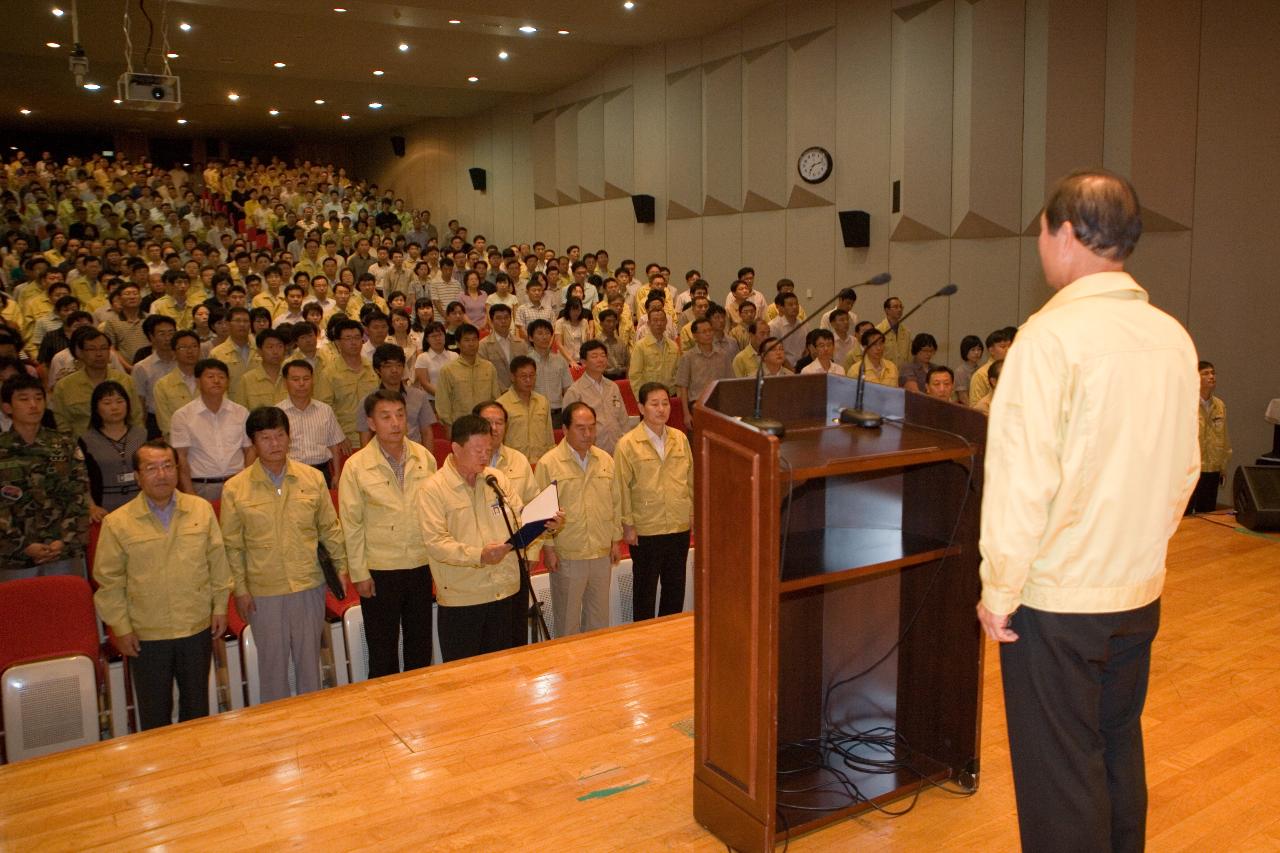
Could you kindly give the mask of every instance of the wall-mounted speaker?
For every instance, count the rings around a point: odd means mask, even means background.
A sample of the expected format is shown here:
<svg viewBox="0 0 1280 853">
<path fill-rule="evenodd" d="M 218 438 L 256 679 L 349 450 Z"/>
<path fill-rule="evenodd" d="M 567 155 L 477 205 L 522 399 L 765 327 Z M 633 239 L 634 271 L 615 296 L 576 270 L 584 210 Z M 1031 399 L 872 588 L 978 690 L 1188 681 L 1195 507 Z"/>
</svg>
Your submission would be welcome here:
<svg viewBox="0 0 1280 853">
<path fill-rule="evenodd" d="M 637 223 L 644 224 L 652 224 L 656 222 L 655 203 L 655 197 L 651 195 L 640 194 L 631 196 L 635 218 Z"/>
<path fill-rule="evenodd" d="M 468 169 L 473 190 L 482 192 L 486 191 L 487 185 L 487 174 L 485 169 L 476 167 L 472 167 Z"/>
<path fill-rule="evenodd" d="M 404 136 L 391 136 L 390 140 L 393 152 L 396 157 L 404 157 L 406 152 L 406 141 Z"/>
<path fill-rule="evenodd" d="M 1270 466 L 1239 466 L 1235 472 L 1232 489 L 1237 519 L 1243 526 L 1251 530 L 1271 530 L 1280 529 L 1280 467 Z"/>
<path fill-rule="evenodd" d="M 866 248 L 870 246 L 870 217 L 868 212 L 856 210 L 838 211 L 838 214 L 844 246 L 848 248 Z"/>
</svg>

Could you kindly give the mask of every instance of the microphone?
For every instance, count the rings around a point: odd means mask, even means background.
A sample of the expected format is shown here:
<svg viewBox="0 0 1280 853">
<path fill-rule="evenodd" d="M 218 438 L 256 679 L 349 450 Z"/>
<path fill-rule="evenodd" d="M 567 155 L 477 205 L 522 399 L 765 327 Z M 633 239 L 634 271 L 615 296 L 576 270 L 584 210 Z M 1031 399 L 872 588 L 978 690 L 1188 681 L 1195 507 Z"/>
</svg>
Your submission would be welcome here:
<svg viewBox="0 0 1280 853">
<path fill-rule="evenodd" d="M 499 485 L 499 483 L 495 475 L 490 474 L 485 476 L 485 482 L 489 487 L 493 489 L 497 496 L 500 504 L 505 502 L 505 496 Z"/>
<path fill-rule="evenodd" d="M 820 316 L 840 298 L 840 293 L 847 289 L 888 284 L 892 275 L 886 271 L 861 282 L 841 289 L 823 305 L 781 338 L 764 348 L 759 354 L 759 363 L 755 380 L 755 391 L 753 416 L 741 419 L 742 421 L 766 434 L 781 438 L 785 436 L 785 427 L 780 420 L 762 417 L 762 398 L 764 382 L 764 357 L 771 351 L 780 346 L 790 337 L 795 334 L 816 316 Z"/>
<path fill-rule="evenodd" d="M 869 429 L 879 428 L 883 422 L 883 418 L 880 414 L 863 409 L 863 403 L 865 384 L 865 369 L 867 358 L 865 351 L 860 362 L 855 404 L 854 408 L 842 408 L 839 414 L 839 421 L 843 424 L 850 424 Z M 896 332 L 905 320 L 934 298 L 951 296 L 959 290 L 955 283 L 949 283 L 920 302 L 895 323 L 891 324 L 891 329 Z"/>
</svg>

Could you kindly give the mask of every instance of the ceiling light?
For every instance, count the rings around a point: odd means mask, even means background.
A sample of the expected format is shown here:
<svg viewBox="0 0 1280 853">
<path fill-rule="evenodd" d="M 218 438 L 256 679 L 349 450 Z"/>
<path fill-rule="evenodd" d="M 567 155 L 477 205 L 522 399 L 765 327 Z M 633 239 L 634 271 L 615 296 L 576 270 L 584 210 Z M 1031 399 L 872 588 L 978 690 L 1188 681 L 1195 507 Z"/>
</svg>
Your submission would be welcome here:
<svg viewBox="0 0 1280 853">
<path fill-rule="evenodd" d="M 179 54 L 175 52 L 170 52 L 166 54 L 166 58 L 171 59 L 175 59 L 179 58 Z"/>
<path fill-rule="evenodd" d="M 188 124 L 188 120 L 184 118 L 180 118 L 176 120 L 177 124 L 182 125 Z"/>
<path fill-rule="evenodd" d="M 509 56 L 508 52 L 504 50 L 499 52 L 498 57 L 501 60 L 508 60 Z"/>
<path fill-rule="evenodd" d="M 118 99 L 113 99 L 113 104 L 118 105 L 122 104 L 123 102 L 121 99 L 117 98 Z"/>
<path fill-rule="evenodd" d="M 343 13 L 347 12 L 347 9 L 343 7 L 333 7 L 333 11 L 336 13 Z"/>
<path fill-rule="evenodd" d="M 381 77 L 386 73 L 381 69 L 377 69 L 372 72 L 374 76 Z"/>
<path fill-rule="evenodd" d="M 56 17 L 60 18 L 66 13 L 60 8 L 55 6 L 51 8 L 51 13 Z"/>
<path fill-rule="evenodd" d="M 277 116 L 279 114 L 279 110 L 273 108 L 268 111 L 269 115 L 273 116 Z"/>
<path fill-rule="evenodd" d="M 323 99 L 315 99 L 314 104 L 319 105 L 323 105 L 327 102 Z"/>
<path fill-rule="evenodd" d="M 341 114 L 340 118 L 345 121 L 350 119 L 350 115 L 343 113 L 345 114 Z"/>
<path fill-rule="evenodd" d="M 241 97 L 235 92 L 230 92 L 227 96 L 228 100 L 233 102 L 237 102 Z"/>
<path fill-rule="evenodd" d="M 375 110 L 380 109 L 384 106 L 382 103 L 376 101 L 368 103 L 368 107 Z"/>
<path fill-rule="evenodd" d="M 410 49 L 408 44 L 403 42 L 398 45 L 398 49 L 402 52 L 406 52 Z"/>
<path fill-rule="evenodd" d="M 282 69 L 286 67 L 286 63 L 282 61 L 277 61 L 273 63 L 273 67 L 278 69 Z"/>
<path fill-rule="evenodd" d="M 21 108 L 19 111 L 21 115 L 25 116 L 30 115 L 32 111 L 27 108 Z"/>
<path fill-rule="evenodd" d="M 46 43 L 47 47 L 56 49 L 61 47 L 60 43 L 52 41 Z"/>
<path fill-rule="evenodd" d="M 533 26 L 529 25 L 524 25 L 518 28 L 521 33 L 532 34 L 537 32 L 537 28 Z"/>
<path fill-rule="evenodd" d="M 459 19 L 448 19 L 448 23 L 452 25 L 459 25 L 463 22 Z"/>
<path fill-rule="evenodd" d="M 623 8 L 627 10 L 631 10 L 635 8 L 635 3 L 631 0 L 627 0 L 623 4 Z"/>
<path fill-rule="evenodd" d="M 476 76 L 469 76 L 466 80 L 470 83 L 477 83 L 480 79 Z"/>
<path fill-rule="evenodd" d="M 570 31 L 565 29 L 561 29 L 557 31 L 559 35 L 563 36 L 571 34 L 570 33 Z"/>
<path fill-rule="evenodd" d="M 83 84 L 83 88 L 89 91 L 97 91 L 101 88 L 100 84 L 91 82 Z"/>
<path fill-rule="evenodd" d="M 182 22 L 178 25 L 180 30 L 184 32 L 188 32 L 192 29 L 192 25 L 187 22 Z"/>
</svg>

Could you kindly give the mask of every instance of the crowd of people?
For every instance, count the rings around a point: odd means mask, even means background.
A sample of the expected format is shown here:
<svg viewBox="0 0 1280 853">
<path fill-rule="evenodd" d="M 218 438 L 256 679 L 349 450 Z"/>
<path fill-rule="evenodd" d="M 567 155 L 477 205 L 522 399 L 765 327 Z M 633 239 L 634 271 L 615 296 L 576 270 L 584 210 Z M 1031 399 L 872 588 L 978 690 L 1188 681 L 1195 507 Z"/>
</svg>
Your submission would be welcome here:
<svg viewBox="0 0 1280 853">
<path fill-rule="evenodd" d="M 372 677 L 398 671 L 401 635 L 404 669 L 431 661 L 433 588 L 443 657 L 452 660 L 523 643 L 528 595 L 505 527 L 527 501 L 554 481 L 562 510 L 534 549 L 551 572 L 554 621 L 562 635 L 607 625 L 610 569 L 627 545 L 634 564 L 636 620 L 680 611 L 693 518 L 693 464 L 688 438 L 670 422 L 691 423 L 691 402 L 718 378 L 799 373 L 841 373 L 989 411 L 1016 328 L 963 338 L 952 367 L 940 363 L 937 339 L 902 325 L 903 304 L 891 296 L 876 323 L 856 314 L 857 291 L 847 288 L 805 335 L 786 335 L 807 321 L 792 280 L 780 279 L 767 299 L 749 266 L 716 288 L 691 269 L 677 283 L 666 266 L 537 242 L 498 247 L 455 220 L 438 230 L 429 213 L 327 164 L 235 161 L 189 170 L 101 157 L 33 160 L 20 151 L 0 172 L 0 377 L 3 381 L 0 447 L 0 578 L 80 572 L 90 523 L 102 523 L 93 575 L 100 616 L 134 671 L 145 727 L 168 721 L 176 679 L 183 719 L 201 713 L 211 638 L 225 630 L 229 595 L 258 638 L 264 700 L 287 695 L 290 659 L 301 691 L 318 688 L 324 578 L 320 563 L 327 560 L 362 596 Z M 1222 401 L 1213 396 L 1213 367 L 1204 362 L 1202 440 L 1217 449 L 1205 457 L 1206 503 L 1230 457 Z M 621 380 L 633 389 L 640 420 L 628 416 Z M 438 459 L 434 435 L 449 443 Z"/>
</svg>

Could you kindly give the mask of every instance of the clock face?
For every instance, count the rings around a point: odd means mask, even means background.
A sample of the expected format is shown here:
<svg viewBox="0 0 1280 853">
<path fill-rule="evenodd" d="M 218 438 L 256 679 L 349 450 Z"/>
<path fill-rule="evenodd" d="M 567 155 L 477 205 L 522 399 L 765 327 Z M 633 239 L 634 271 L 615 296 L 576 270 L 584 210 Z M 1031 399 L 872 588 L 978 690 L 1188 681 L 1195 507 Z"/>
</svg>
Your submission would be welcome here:
<svg viewBox="0 0 1280 853">
<path fill-rule="evenodd" d="M 800 154 L 797 165 L 799 175 L 804 181 L 814 184 L 823 182 L 828 178 L 832 170 L 833 162 L 831 154 L 823 148 L 815 146 L 807 149 Z"/>
</svg>

